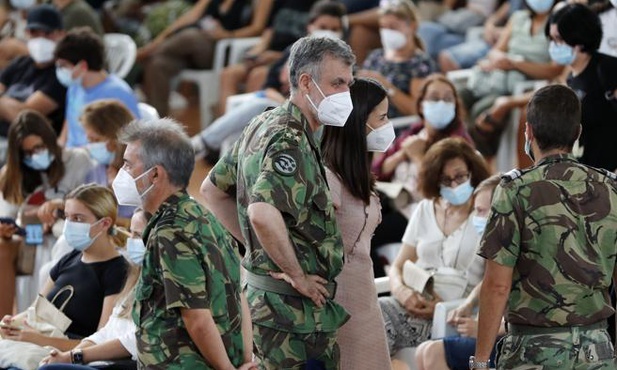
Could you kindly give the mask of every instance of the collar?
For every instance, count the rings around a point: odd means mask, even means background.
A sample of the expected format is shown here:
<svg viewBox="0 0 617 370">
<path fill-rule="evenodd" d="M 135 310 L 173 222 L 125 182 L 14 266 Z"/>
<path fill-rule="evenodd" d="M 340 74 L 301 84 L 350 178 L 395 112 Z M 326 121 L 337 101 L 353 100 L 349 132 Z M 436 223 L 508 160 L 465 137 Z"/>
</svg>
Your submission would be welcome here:
<svg viewBox="0 0 617 370">
<path fill-rule="evenodd" d="M 181 189 L 170 196 L 161 204 L 154 215 L 150 219 L 143 233 L 142 239 L 147 243 L 151 231 L 166 212 L 167 210 L 171 209 L 176 208 L 177 204 L 181 202 L 190 198 L 190 197 L 186 189 Z"/>
<path fill-rule="evenodd" d="M 298 106 L 293 103 L 288 99 L 282 106 L 293 118 L 296 122 L 300 122 L 305 135 L 314 151 L 319 152 L 318 147 L 315 142 L 312 130 L 311 129 L 308 120 Z"/>
<path fill-rule="evenodd" d="M 577 162 L 576 158 L 570 153 L 565 153 L 561 154 L 558 154 L 550 155 L 542 159 L 536 166 L 540 166 L 542 165 L 549 164 L 566 161 Z"/>
</svg>

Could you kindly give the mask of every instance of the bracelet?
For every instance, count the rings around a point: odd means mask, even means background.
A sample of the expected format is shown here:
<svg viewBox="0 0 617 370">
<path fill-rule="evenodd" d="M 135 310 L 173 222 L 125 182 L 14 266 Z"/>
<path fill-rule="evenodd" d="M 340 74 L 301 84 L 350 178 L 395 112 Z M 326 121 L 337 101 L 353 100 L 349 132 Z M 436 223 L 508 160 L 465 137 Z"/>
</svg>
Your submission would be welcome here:
<svg viewBox="0 0 617 370">
<path fill-rule="evenodd" d="M 469 361 L 469 368 L 470 370 L 479 369 L 489 369 L 490 367 L 490 359 L 486 361 L 477 361 L 474 356 L 470 356 Z"/>
</svg>

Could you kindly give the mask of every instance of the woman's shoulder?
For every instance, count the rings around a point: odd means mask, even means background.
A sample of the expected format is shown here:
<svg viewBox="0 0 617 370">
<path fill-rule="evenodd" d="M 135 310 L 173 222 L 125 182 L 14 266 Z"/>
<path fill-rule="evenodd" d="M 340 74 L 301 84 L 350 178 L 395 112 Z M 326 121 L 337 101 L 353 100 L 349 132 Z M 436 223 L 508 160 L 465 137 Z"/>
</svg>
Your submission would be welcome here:
<svg viewBox="0 0 617 370">
<path fill-rule="evenodd" d="M 90 158 L 89 154 L 86 149 L 82 148 L 63 148 L 63 162 L 68 166 L 83 164 L 87 165 L 90 167 L 92 166 L 92 162 Z"/>
</svg>

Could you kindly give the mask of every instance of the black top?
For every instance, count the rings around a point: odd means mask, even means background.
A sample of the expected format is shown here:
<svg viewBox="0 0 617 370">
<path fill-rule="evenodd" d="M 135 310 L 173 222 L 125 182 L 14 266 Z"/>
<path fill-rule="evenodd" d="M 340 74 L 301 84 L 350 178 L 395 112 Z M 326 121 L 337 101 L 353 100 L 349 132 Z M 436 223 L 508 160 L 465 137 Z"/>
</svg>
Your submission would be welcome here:
<svg viewBox="0 0 617 370">
<path fill-rule="evenodd" d="M 581 101 L 582 111 L 582 123 L 583 129 L 580 142 L 584 147 L 584 153 L 580 161 L 585 164 L 613 171 L 617 168 L 617 146 L 615 142 L 617 135 L 617 101 L 615 96 L 611 102 L 605 96 L 605 92 L 617 90 L 617 58 L 598 53 L 594 53 L 589 63 L 583 72 L 574 78 L 571 74 L 568 79 L 568 84 L 577 94 Z"/>
<path fill-rule="evenodd" d="M 279 0 L 274 3 L 273 13 L 271 13 L 270 26 L 273 30 L 273 34 L 268 49 L 276 51 L 283 51 L 287 47 L 306 34 L 306 27 L 309 15 L 309 11 L 316 0 L 305 0 L 301 1 L 295 0 Z"/>
<path fill-rule="evenodd" d="M 203 15 L 206 16 L 208 15 L 218 20 L 224 29 L 230 31 L 238 29 L 244 26 L 245 21 L 244 12 L 245 8 L 249 4 L 248 0 L 235 0 L 229 9 L 229 10 L 224 13 L 220 12 L 220 6 L 223 2 L 223 0 L 211 0 L 208 5 Z"/>
<path fill-rule="evenodd" d="M 283 53 L 283 54 L 277 61 L 270 65 L 267 76 L 266 80 L 263 87 L 264 89 L 269 88 L 275 89 L 280 92 L 284 95 L 288 95 L 288 91 L 281 91 L 282 85 L 280 79 L 280 73 L 283 68 L 286 64 L 288 60 L 290 53 L 291 47 L 286 48 Z"/>
<path fill-rule="evenodd" d="M 74 289 L 74 294 L 62 312 L 73 321 L 65 333 L 70 337 L 79 338 L 88 336 L 97 331 L 105 297 L 119 293 L 122 289 L 126 279 L 128 268 L 128 264 L 124 257 L 119 256 L 105 262 L 85 263 L 81 261 L 82 253 L 74 250 L 61 258 L 59 262 L 51 269 L 50 276 L 54 283 L 54 287 L 46 297 L 50 302 L 58 291 L 70 284 Z M 60 294 L 53 303 L 59 309 L 69 296 L 68 291 Z"/>
<path fill-rule="evenodd" d="M 28 56 L 24 56 L 15 59 L 5 68 L 0 76 L 0 81 L 6 88 L 4 95 L 10 97 L 22 102 L 26 101 L 31 95 L 37 91 L 41 92 L 57 103 L 58 108 L 52 112 L 47 116 L 52 122 L 53 127 L 57 134 L 60 133 L 64 119 L 66 88 L 57 80 L 54 62 L 43 68 L 37 68 L 32 58 Z M 9 123 L 4 121 L 0 121 L 0 136 L 6 136 L 8 132 Z"/>
</svg>

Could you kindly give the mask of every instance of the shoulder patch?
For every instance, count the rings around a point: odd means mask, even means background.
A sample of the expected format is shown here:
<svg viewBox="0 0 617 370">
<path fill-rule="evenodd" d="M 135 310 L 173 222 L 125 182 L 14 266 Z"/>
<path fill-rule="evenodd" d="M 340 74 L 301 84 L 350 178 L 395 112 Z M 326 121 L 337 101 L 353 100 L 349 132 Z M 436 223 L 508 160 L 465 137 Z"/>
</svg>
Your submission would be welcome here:
<svg viewBox="0 0 617 370">
<path fill-rule="evenodd" d="M 294 155 L 295 153 L 291 151 L 287 151 L 276 154 L 273 160 L 273 167 L 276 172 L 283 176 L 292 176 L 297 172 L 298 168 L 298 162 Z"/>
<path fill-rule="evenodd" d="M 518 169 L 512 169 L 512 170 L 500 176 L 504 182 L 509 182 L 515 179 L 520 177 L 524 173 Z"/>
</svg>

